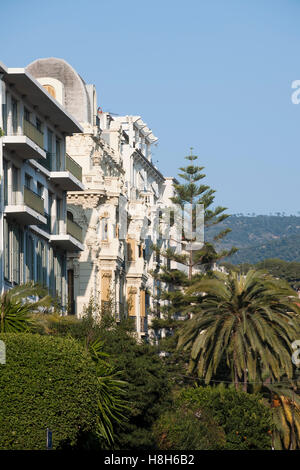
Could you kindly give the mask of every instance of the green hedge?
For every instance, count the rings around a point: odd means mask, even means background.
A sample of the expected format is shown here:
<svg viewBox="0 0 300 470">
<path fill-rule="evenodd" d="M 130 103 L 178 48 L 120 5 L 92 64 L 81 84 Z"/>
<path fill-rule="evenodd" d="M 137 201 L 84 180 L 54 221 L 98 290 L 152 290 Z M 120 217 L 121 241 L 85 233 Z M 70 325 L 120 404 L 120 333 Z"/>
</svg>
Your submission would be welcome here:
<svg viewBox="0 0 300 470">
<path fill-rule="evenodd" d="M 97 382 L 95 366 L 79 344 L 73 339 L 43 336 L 35 334 L 18 334 L 9 333 L 0 335 L 0 339 L 6 343 L 6 364 L 0 366 L 0 449 L 45 449 L 46 443 L 46 430 L 48 426 L 53 432 L 53 448 L 60 448 L 66 446 L 75 446 L 78 438 L 85 433 L 91 433 L 95 428 L 97 409 Z"/>
</svg>

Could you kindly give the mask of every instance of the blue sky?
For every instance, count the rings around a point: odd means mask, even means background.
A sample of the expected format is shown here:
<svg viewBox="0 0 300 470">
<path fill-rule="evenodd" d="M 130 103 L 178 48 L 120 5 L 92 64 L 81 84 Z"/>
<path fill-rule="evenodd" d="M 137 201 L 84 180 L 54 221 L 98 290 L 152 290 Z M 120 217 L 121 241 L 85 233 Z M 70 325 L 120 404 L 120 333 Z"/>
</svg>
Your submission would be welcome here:
<svg viewBox="0 0 300 470">
<path fill-rule="evenodd" d="M 191 146 L 199 157 L 207 176 L 204 181 L 216 190 L 216 203 L 226 206 L 229 213 L 252 212 L 261 214 L 275 212 L 297 213 L 300 209 L 299 185 L 300 173 L 300 105 L 291 104 L 292 81 L 300 79 L 300 0 L 159 0 L 144 1 L 60 0 L 45 1 L 35 0 L 12 0 L 1 3 L 1 49 L 0 60 L 10 67 L 22 67 L 39 57 L 61 57 L 68 61 L 86 81 L 96 84 L 99 104 L 104 110 L 119 114 L 139 114 L 160 140 L 154 152 L 154 160 L 166 176 L 175 176 Z"/>
</svg>

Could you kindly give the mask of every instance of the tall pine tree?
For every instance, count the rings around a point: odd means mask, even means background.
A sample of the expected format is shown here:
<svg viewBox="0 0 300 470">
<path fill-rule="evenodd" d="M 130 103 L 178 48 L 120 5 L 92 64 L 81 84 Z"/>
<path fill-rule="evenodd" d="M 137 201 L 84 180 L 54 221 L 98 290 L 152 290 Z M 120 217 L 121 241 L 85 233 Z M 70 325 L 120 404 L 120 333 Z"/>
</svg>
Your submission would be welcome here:
<svg viewBox="0 0 300 470">
<path fill-rule="evenodd" d="M 205 229 L 218 224 L 230 216 L 224 213 L 227 208 L 220 206 L 212 207 L 215 197 L 215 191 L 200 181 L 207 176 L 202 172 L 205 167 L 197 165 L 198 156 L 193 155 L 191 147 L 191 154 L 185 157 L 188 162 L 187 166 L 181 167 L 178 175 L 181 182 L 174 182 L 174 195 L 170 200 L 176 207 L 180 207 L 187 220 L 186 226 L 190 230 L 180 230 L 178 239 L 171 238 L 172 246 L 164 250 L 157 244 L 153 247 L 161 261 L 152 273 L 159 287 L 155 300 L 154 317 L 152 324 L 154 331 L 162 331 L 167 334 L 175 330 L 188 315 L 181 313 L 187 311 L 189 306 L 193 299 L 185 292 L 186 288 L 205 274 L 212 275 L 215 263 L 223 258 L 231 255 L 238 250 L 234 247 L 228 250 L 217 251 L 217 243 L 231 231 L 230 229 L 221 230 L 210 240 L 205 240 Z M 203 205 L 204 218 L 204 239 L 203 244 L 197 246 L 196 233 L 197 213 L 201 204 Z M 172 268 L 172 262 L 179 263 L 180 267 Z M 173 343 L 177 339 L 173 338 L 169 340 Z M 190 208 L 187 216 L 186 207 Z"/>
</svg>

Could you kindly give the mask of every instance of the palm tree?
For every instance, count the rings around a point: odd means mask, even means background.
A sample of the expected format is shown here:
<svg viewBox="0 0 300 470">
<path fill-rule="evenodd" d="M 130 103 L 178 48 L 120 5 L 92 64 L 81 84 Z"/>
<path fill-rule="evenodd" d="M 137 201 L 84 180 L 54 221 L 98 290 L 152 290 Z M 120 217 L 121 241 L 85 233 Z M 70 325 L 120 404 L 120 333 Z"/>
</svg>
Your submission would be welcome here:
<svg viewBox="0 0 300 470">
<path fill-rule="evenodd" d="M 271 406 L 273 414 L 274 429 L 273 430 L 273 447 L 277 450 L 294 450 L 300 448 L 300 396 L 295 392 L 296 384 L 288 383 L 286 384 L 282 383 L 277 385 L 265 385 L 271 396 Z"/>
<path fill-rule="evenodd" d="M 85 346 L 87 350 L 96 364 L 99 389 L 98 394 L 98 414 L 96 418 L 97 426 L 97 433 L 99 438 L 107 449 L 115 447 L 115 429 L 117 426 L 122 427 L 127 420 L 126 413 L 129 409 L 129 407 L 125 400 L 127 383 L 120 379 L 121 372 L 116 371 L 114 367 L 108 362 L 109 355 L 103 351 L 103 341 L 99 338 L 94 338 L 92 333 L 85 341 Z"/>
<path fill-rule="evenodd" d="M 16 286 L 9 290 L 4 292 L 0 297 L 0 332 L 24 332 L 31 328 L 33 324 L 32 314 L 41 312 L 46 310 L 53 305 L 53 300 L 46 289 L 37 284 L 30 282 L 25 284 Z"/>
<path fill-rule="evenodd" d="M 293 370 L 291 358 L 292 353 L 291 344 L 297 337 L 299 330 L 299 308 L 296 304 L 298 298 L 295 292 L 283 281 L 275 279 L 263 271 L 249 270 L 246 276 L 233 272 L 227 274 L 215 273 L 215 278 L 211 279 L 205 277 L 187 290 L 187 294 L 192 296 L 192 305 L 189 310 L 193 312 L 192 318 L 187 321 L 179 333 L 179 341 L 178 346 L 191 350 L 189 371 L 198 371 L 198 375 L 204 377 L 207 384 L 216 372 L 221 361 L 225 356 L 227 364 L 230 368 L 236 388 L 243 382 L 245 391 L 247 391 L 247 381 L 264 380 L 268 378 L 270 382 L 277 380 L 285 374 L 288 378 L 292 378 Z"/>
</svg>

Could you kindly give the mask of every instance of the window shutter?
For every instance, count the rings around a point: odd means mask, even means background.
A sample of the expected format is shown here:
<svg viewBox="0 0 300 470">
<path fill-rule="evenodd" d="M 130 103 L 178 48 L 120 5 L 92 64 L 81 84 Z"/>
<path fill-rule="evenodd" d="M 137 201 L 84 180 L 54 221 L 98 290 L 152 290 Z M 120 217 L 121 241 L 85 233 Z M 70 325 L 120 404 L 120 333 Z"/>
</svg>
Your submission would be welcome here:
<svg viewBox="0 0 300 470">
<path fill-rule="evenodd" d="M 108 302 L 109 302 L 110 298 L 111 283 L 112 275 L 110 271 L 102 271 L 101 278 L 101 301 Z"/>
<path fill-rule="evenodd" d="M 128 261 L 135 261 L 136 259 L 136 240 L 134 239 L 128 239 L 127 244 L 127 257 Z"/>
<path fill-rule="evenodd" d="M 140 293 L 140 315 L 141 317 L 145 317 L 145 290 L 141 290 Z"/>
<path fill-rule="evenodd" d="M 137 292 L 136 288 L 130 287 L 129 286 L 127 290 L 127 294 L 128 312 L 129 316 L 136 316 L 136 296 Z"/>
</svg>

